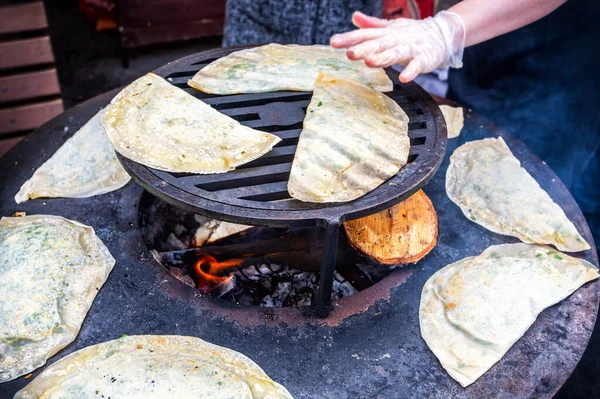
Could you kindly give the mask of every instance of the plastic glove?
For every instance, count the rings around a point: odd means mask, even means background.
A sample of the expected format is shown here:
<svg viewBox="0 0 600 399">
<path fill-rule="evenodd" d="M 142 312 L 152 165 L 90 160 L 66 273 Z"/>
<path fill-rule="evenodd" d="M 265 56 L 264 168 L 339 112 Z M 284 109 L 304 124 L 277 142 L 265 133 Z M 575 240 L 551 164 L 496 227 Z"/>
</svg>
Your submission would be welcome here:
<svg viewBox="0 0 600 399">
<path fill-rule="evenodd" d="M 462 18 L 456 13 L 444 11 L 432 17 L 422 20 L 416 20 L 403 18 L 394 20 L 385 20 L 367 16 L 359 12 L 355 12 L 353 16 L 353 23 L 361 29 L 342 34 L 334 35 L 329 42 L 334 48 L 348 48 L 347 55 L 352 60 L 364 59 L 367 66 L 374 67 L 385 67 L 395 64 L 400 64 L 406 67 L 400 76 L 400 81 L 405 83 L 412 80 L 421 73 L 428 73 L 439 67 L 444 67 L 448 66 L 458 68 L 462 67 L 462 58 L 465 42 L 465 27 Z"/>
</svg>

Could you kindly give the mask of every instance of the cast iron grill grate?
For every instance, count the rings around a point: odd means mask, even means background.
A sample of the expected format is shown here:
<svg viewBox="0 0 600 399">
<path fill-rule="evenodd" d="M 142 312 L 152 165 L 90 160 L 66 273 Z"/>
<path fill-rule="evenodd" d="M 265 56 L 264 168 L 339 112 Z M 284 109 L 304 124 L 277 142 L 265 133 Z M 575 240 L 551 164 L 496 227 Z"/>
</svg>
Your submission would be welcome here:
<svg viewBox="0 0 600 399">
<path fill-rule="evenodd" d="M 388 68 L 387 72 L 394 84 L 393 92 L 385 93 L 400 105 L 409 117 L 409 136 L 411 146 L 407 164 L 393 177 L 376 189 L 355 201 L 338 204 L 310 204 L 291 199 L 287 191 L 287 183 L 306 111 L 313 93 L 286 91 L 252 94 L 222 95 L 206 94 L 188 86 L 187 82 L 199 70 L 211 62 L 241 48 L 226 48 L 196 54 L 170 63 L 155 72 L 173 84 L 246 126 L 278 136 L 283 140 L 266 155 L 227 173 L 205 175 L 165 172 L 150 168 L 119 156 L 120 161 L 133 178 L 151 193 L 172 204 L 196 213 L 235 223 L 278 226 L 322 224 L 327 227 L 327 238 L 317 302 L 318 315 L 327 316 L 340 223 L 377 212 L 404 200 L 426 184 L 440 166 L 446 146 L 446 128 L 441 111 L 431 97 L 415 83 L 400 84 L 394 71 Z"/>
</svg>

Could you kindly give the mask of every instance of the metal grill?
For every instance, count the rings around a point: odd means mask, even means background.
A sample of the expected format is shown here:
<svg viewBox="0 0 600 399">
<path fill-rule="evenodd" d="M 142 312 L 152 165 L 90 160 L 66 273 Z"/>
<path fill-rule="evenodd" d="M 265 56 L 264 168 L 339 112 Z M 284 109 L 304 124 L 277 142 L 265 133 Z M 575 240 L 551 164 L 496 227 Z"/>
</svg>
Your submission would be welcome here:
<svg viewBox="0 0 600 399">
<path fill-rule="evenodd" d="M 196 213 L 235 223 L 278 226 L 299 225 L 323 225 L 328 229 L 317 302 L 317 311 L 320 316 L 327 316 L 340 226 L 342 222 L 377 212 L 404 200 L 426 184 L 440 166 L 446 146 L 446 129 L 441 111 L 431 97 L 415 83 L 400 84 L 394 71 L 388 68 L 387 72 L 394 84 L 393 92 L 385 93 L 400 105 L 409 117 L 410 151 L 407 164 L 393 177 L 371 192 L 354 201 L 338 204 L 311 204 L 292 199 L 287 192 L 287 184 L 303 121 L 312 93 L 285 91 L 253 94 L 223 95 L 206 94 L 188 86 L 187 81 L 199 70 L 212 61 L 244 47 L 221 49 L 200 53 L 170 63 L 155 72 L 177 86 L 246 126 L 278 136 L 283 140 L 266 155 L 227 173 L 205 175 L 165 172 L 150 168 L 119 156 L 121 163 L 137 182 L 154 195 L 172 204 Z"/>
</svg>

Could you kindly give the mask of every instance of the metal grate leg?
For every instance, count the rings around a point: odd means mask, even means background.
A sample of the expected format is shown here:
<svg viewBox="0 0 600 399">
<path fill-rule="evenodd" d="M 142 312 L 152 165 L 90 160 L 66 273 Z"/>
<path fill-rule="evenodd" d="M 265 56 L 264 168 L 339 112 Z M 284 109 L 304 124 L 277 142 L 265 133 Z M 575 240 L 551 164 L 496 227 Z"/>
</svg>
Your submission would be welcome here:
<svg viewBox="0 0 600 399">
<path fill-rule="evenodd" d="M 316 311 L 317 309 L 317 317 L 321 318 L 325 318 L 329 316 L 331 310 L 330 306 L 336 260 L 340 229 L 341 224 L 339 220 L 327 221 L 325 225 L 326 229 L 323 255 L 317 298 Z"/>
</svg>

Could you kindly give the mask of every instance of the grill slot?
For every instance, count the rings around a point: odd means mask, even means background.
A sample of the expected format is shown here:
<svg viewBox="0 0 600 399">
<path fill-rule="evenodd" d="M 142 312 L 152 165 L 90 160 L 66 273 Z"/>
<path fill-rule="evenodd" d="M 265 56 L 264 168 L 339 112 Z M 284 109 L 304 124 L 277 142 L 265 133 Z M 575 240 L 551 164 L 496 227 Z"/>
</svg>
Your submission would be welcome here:
<svg viewBox="0 0 600 399">
<path fill-rule="evenodd" d="M 239 122 L 243 122 L 256 120 L 260 120 L 260 116 L 256 113 L 245 113 L 247 114 L 231 115 L 229 116 Z"/>
<path fill-rule="evenodd" d="M 426 129 L 427 127 L 427 123 L 424 121 L 421 121 L 417 122 L 410 122 L 408 125 L 409 132 L 410 131 Z"/>
<path fill-rule="evenodd" d="M 413 109 L 404 109 L 403 107 L 403 109 L 409 118 L 412 119 L 416 117 L 420 116 L 424 114 L 423 110 L 421 108 Z"/>
<path fill-rule="evenodd" d="M 192 65 L 199 66 L 198 69 L 198 70 L 202 69 L 202 67 L 211 63 L 215 61 L 221 57 L 216 57 L 214 58 L 203 59 L 197 62 L 190 64 Z"/>
<path fill-rule="evenodd" d="M 304 101 L 308 100 L 312 97 L 312 93 L 292 92 L 274 92 L 270 93 L 263 93 L 264 95 L 247 94 L 224 96 L 218 96 L 217 100 L 205 101 L 212 105 L 214 109 L 220 110 L 235 109 L 245 107 L 252 107 L 261 106 L 275 102 L 289 102 Z"/>
<path fill-rule="evenodd" d="M 410 145 L 412 146 L 416 146 L 425 144 L 426 140 L 426 137 L 418 137 L 414 138 L 410 138 Z"/>
<path fill-rule="evenodd" d="M 196 184 L 196 187 L 210 192 L 236 188 L 263 185 L 263 184 L 279 182 L 287 182 L 290 173 L 289 170 L 285 172 L 273 173 L 258 173 L 254 174 L 250 173 L 246 174 L 242 173 L 236 173 L 233 178 L 226 180 L 209 183 Z M 264 168 L 261 168 L 261 172 L 265 172 Z"/>
<path fill-rule="evenodd" d="M 285 146 L 283 147 L 277 147 L 275 148 L 265 155 L 252 161 L 249 163 L 239 166 L 236 170 L 240 170 L 258 167 L 262 167 L 270 165 L 286 163 L 291 163 L 294 157 L 296 148 L 295 146 Z"/>
<path fill-rule="evenodd" d="M 229 197 L 244 199 L 255 201 L 271 201 L 291 198 L 287 191 L 287 180 L 283 180 L 272 183 L 258 184 L 249 187 L 239 187 L 220 190 L 216 195 L 226 198 Z"/>
<path fill-rule="evenodd" d="M 270 173 L 277 174 L 285 173 L 289 174 L 292 164 L 290 163 L 275 164 L 267 168 L 262 167 L 248 168 L 241 168 L 231 172 L 219 174 L 207 175 L 195 175 L 186 179 L 192 179 L 194 185 L 199 188 L 203 188 L 207 184 L 209 188 L 213 184 L 236 180 L 240 180 L 254 178 L 264 176 Z M 252 185 L 249 180 L 246 185 Z M 279 181 L 280 180 L 276 179 L 270 182 Z M 256 184 L 268 183 L 266 181 Z M 242 187 L 240 185 L 234 187 Z"/>
<path fill-rule="evenodd" d="M 295 123 L 291 125 L 268 125 L 264 126 L 264 120 L 259 122 L 245 124 L 246 126 L 251 127 L 264 132 L 273 133 L 286 131 L 293 130 L 301 130 L 302 126 L 302 122 Z"/>
<path fill-rule="evenodd" d="M 291 197 L 287 191 L 271 192 L 273 193 L 253 195 L 245 197 L 239 197 L 242 199 L 251 201 L 266 202 L 280 201 L 282 200 L 291 199 Z"/>
<path fill-rule="evenodd" d="M 172 79 L 183 77 L 190 77 L 194 76 L 197 72 L 197 70 L 181 70 L 183 71 L 174 72 L 165 77 L 167 80 Z"/>
<path fill-rule="evenodd" d="M 407 164 L 412 163 L 416 161 L 419 155 L 420 154 L 409 154 L 407 161 Z"/>
</svg>

